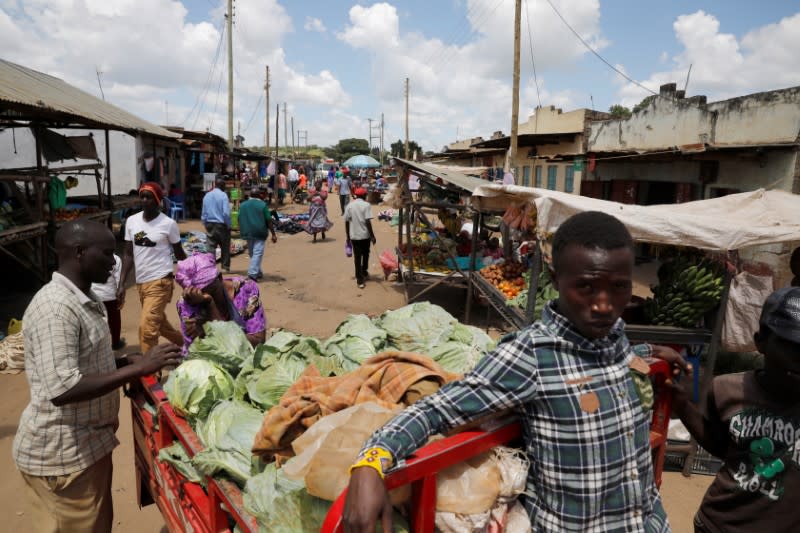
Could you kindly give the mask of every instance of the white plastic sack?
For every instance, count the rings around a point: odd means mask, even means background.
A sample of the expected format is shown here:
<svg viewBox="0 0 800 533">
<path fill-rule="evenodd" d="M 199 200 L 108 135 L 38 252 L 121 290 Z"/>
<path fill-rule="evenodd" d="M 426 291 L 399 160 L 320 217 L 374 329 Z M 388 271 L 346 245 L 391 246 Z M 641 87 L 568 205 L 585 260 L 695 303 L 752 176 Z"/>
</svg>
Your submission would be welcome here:
<svg viewBox="0 0 800 533">
<path fill-rule="evenodd" d="M 762 307 L 766 299 L 773 291 L 773 284 L 772 277 L 754 275 L 747 272 L 741 272 L 732 280 L 723 325 L 721 343 L 723 350 L 733 352 L 747 352 L 756 351 L 753 335 L 759 329 L 759 319 Z"/>
<path fill-rule="evenodd" d="M 22 331 L 6 337 L 0 341 L 0 373 L 11 374 L 16 374 L 24 371 L 24 341 Z"/>
</svg>

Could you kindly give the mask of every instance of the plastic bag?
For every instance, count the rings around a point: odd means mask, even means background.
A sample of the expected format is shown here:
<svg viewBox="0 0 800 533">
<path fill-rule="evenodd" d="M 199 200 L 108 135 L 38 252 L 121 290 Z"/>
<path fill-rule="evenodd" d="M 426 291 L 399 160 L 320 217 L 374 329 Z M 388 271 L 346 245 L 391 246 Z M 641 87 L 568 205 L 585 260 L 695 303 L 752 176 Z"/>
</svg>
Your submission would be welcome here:
<svg viewBox="0 0 800 533">
<path fill-rule="evenodd" d="M 389 250 L 384 250 L 381 254 L 379 258 L 380 262 L 385 278 L 388 279 L 388 276 L 398 268 L 398 260 L 396 256 Z"/>
<path fill-rule="evenodd" d="M 455 465 L 440 472 L 437 477 L 437 497 L 436 510 L 461 514 L 477 514 L 489 511 L 494 505 L 500 493 L 501 475 L 491 450 Z"/>
<path fill-rule="evenodd" d="M 766 299 L 773 291 L 773 284 L 772 277 L 767 276 L 763 277 L 754 275 L 747 272 L 740 272 L 731 282 L 727 305 L 724 318 L 721 343 L 723 350 L 734 352 L 748 352 L 757 351 L 753 337 L 754 333 L 759 329 L 759 320 L 762 306 Z"/>
<path fill-rule="evenodd" d="M 353 253 L 353 250 L 352 245 L 350 241 L 347 241 L 345 245 L 345 253 L 346 257 L 352 257 Z"/>
<path fill-rule="evenodd" d="M 394 412 L 371 402 L 367 402 L 353 406 L 323 418 L 313 425 L 302 435 L 292 442 L 292 447 L 297 455 L 286 462 L 283 468 L 285 475 L 291 479 L 304 480 L 309 494 L 333 502 L 346 487 L 349 481 L 348 468 L 354 463 L 363 444 L 375 430 L 393 417 Z M 403 493 L 391 492 L 392 500 L 395 504 L 407 498 L 409 492 L 407 488 Z"/>
</svg>

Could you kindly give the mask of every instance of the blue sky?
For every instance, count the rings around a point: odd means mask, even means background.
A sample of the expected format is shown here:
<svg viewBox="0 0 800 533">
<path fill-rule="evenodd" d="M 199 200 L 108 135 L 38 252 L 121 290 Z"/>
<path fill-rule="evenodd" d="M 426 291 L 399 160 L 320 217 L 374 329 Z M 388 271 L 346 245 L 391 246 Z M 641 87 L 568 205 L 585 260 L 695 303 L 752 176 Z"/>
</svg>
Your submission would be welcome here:
<svg viewBox="0 0 800 533">
<path fill-rule="evenodd" d="M 496 130 L 510 131 L 513 0 L 401 0 L 359 3 L 343 0 L 236 0 L 234 117 L 249 145 L 264 142 L 263 80 L 265 63 L 272 69 L 271 136 L 274 140 L 274 103 L 286 102 L 297 129 L 308 130 L 308 143 L 332 144 L 342 137 L 367 137 L 367 119 L 385 114 L 387 144 L 403 133 L 403 78 L 411 78 L 411 137 L 434 151 L 458 137 L 487 136 Z M 99 96 L 95 67 L 101 71 L 103 86 L 108 100 L 152 121 L 226 134 L 224 52 L 215 64 L 214 58 L 221 35 L 225 0 L 0 0 L 0 46 L 3 58 L 51 73 Z M 743 1 L 551 0 L 567 21 L 609 61 L 652 90 L 668 80 L 684 84 L 688 67 L 693 64 L 688 94 L 706 94 L 710 100 L 800 84 L 794 53 L 800 48 L 800 5 L 783 0 Z M 603 111 L 616 102 L 633 105 L 649 93 L 622 79 L 585 49 L 557 17 L 547 0 L 523 0 L 521 120 L 538 105 L 532 74 L 527 15 L 531 26 L 542 105 L 557 105 L 565 110 L 592 105 Z"/>
</svg>

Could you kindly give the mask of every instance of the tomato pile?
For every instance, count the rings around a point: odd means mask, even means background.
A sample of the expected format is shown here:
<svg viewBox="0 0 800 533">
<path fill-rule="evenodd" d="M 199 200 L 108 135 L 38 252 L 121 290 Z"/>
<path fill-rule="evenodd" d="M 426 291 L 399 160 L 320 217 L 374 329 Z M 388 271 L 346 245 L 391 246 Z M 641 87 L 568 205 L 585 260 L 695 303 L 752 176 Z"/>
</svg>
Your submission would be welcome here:
<svg viewBox="0 0 800 533">
<path fill-rule="evenodd" d="M 485 279 L 499 290 L 508 299 L 514 298 L 527 287 L 527 283 L 523 275 L 526 271 L 526 267 L 520 263 L 513 261 L 508 261 L 501 264 L 492 265 L 482 268 L 479 272 Z"/>
</svg>

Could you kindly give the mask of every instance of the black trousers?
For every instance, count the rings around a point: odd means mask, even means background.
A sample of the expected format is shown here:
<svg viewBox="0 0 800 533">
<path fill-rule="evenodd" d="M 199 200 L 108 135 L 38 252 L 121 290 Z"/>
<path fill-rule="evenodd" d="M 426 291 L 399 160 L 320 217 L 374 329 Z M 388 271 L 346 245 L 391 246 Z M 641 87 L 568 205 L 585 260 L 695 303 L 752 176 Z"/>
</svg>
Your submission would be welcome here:
<svg viewBox="0 0 800 533">
<path fill-rule="evenodd" d="M 353 248 L 353 255 L 355 267 L 355 274 L 357 283 L 362 284 L 365 282 L 367 274 L 370 249 L 371 242 L 369 238 L 367 239 L 351 240 Z"/>
<path fill-rule="evenodd" d="M 339 197 L 341 210 L 342 214 L 344 214 L 345 208 L 349 202 L 350 198 L 350 194 L 340 194 Z"/>
<path fill-rule="evenodd" d="M 221 248 L 221 263 L 223 268 L 230 268 L 231 260 L 230 247 L 231 231 L 227 224 L 211 222 L 206 224 L 207 236 L 207 252 L 211 253 L 215 253 L 217 245 Z"/>
</svg>

